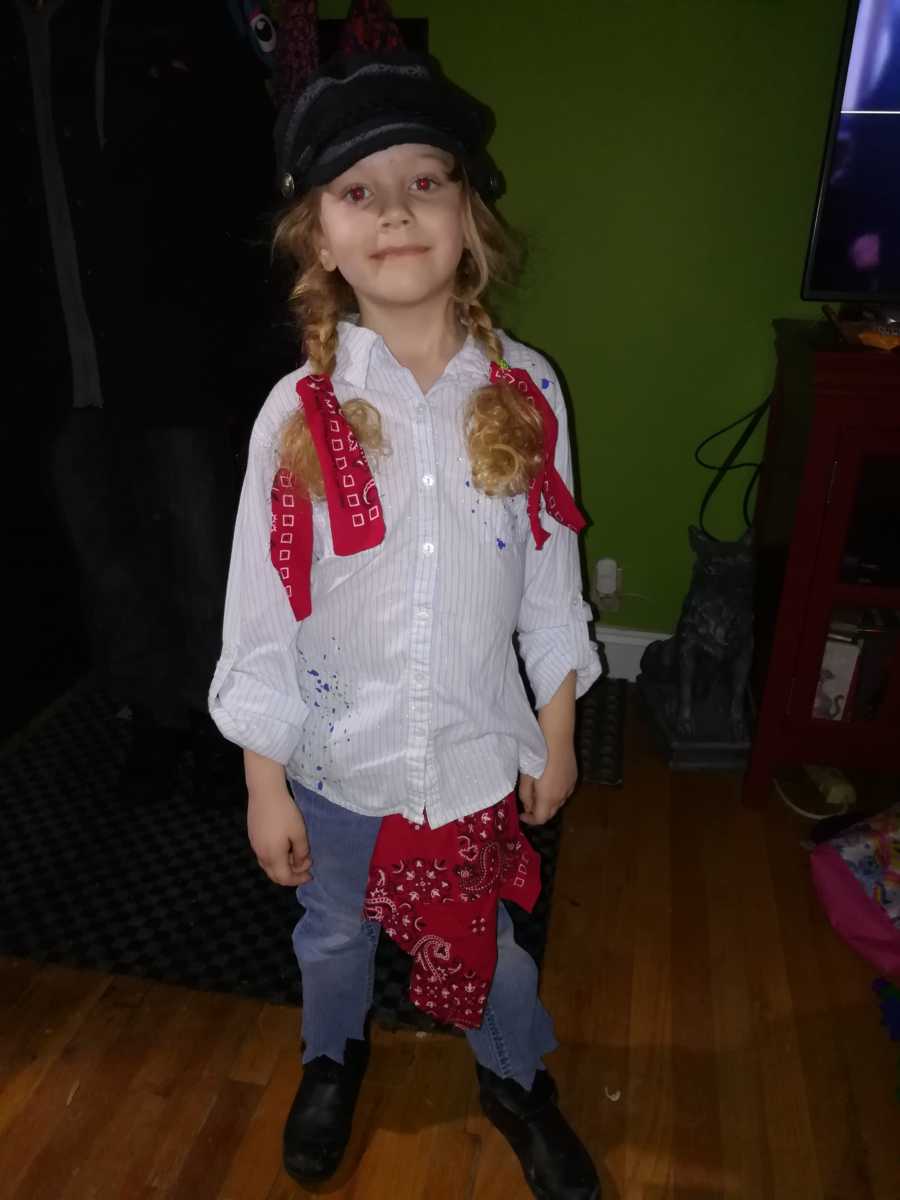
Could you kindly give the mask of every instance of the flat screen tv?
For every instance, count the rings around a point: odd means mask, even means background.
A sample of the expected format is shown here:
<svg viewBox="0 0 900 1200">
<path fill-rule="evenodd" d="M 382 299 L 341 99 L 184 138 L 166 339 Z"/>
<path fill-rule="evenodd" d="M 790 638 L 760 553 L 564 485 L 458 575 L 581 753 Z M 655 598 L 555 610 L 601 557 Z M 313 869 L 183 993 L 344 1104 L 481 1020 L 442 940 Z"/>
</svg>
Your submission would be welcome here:
<svg viewBox="0 0 900 1200">
<path fill-rule="evenodd" d="M 900 304 L 900 0 L 851 0 L 843 44 L 801 294 L 805 299 L 859 302 L 894 309 Z"/>
</svg>

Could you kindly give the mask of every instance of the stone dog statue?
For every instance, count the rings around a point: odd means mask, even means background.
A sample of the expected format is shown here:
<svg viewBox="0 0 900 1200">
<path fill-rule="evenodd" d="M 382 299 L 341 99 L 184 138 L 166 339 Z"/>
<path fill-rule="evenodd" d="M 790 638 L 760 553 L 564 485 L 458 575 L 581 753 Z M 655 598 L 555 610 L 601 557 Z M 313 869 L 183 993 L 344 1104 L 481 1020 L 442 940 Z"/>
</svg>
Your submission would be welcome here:
<svg viewBox="0 0 900 1200">
<path fill-rule="evenodd" d="M 754 564 L 749 530 L 736 542 L 717 542 L 692 525 L 689 530 L 690 544 L 696 555 L 691 582 L 674 636 L 648 645 L 641 660 L 642 677 L 653 684 L 668 685 L 667 718 L 680 738 L 700 737 L 707 741 L 745 742 L 749 737 L 748 681 L 753 651 L 753 590 Z"/>
</svg>

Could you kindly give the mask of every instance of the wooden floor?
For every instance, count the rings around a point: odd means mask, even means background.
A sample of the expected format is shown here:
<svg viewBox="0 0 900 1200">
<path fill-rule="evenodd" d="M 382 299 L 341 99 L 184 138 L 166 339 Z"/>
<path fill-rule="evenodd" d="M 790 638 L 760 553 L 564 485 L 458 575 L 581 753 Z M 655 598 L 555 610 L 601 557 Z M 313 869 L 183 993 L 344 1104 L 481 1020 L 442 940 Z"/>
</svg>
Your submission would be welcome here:
<svg viewBox="0 0 900 1200">
<path fill-rule="evenodd" d="M 820 1200 L 898 1200 L 900 1194 L 900 1105 L 895 1097 L 900 1052 L 880 1026 L 869 970 L 834 937 L 811 894 L 801 840 L 807 827 L 775 804 L 762 816 L 740 807 L 732 779 L 669 775 L 655 758 L 636 717 L 629 727 L 625 790 L 582 789 L 567 811 L 543 989 L 563 1046 L 551 1059 L 568 1114 L 595 1154 L 604 1178 L 604 1196 L 638 1200 Z M 297 1011 L 136 980 L 9 960 L 0 964 L 0 1196 L 24 1200 L 286 1200 L 303 1194 L 279 1169 L 281 1123 L 299 1080 Z M 478 1113 L 468 1046 L 457 1038 L 379 1032 L 347 1167 L 324 1194 L 357 1200 L 515 1200 L 529 1196 L 512 1153 Z"/>
</svg>

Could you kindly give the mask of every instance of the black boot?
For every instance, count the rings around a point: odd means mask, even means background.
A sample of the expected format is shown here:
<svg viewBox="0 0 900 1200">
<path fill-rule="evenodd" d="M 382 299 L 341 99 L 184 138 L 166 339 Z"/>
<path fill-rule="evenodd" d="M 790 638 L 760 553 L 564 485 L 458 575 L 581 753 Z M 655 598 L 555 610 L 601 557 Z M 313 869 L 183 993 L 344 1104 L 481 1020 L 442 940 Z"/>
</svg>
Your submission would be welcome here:
<svg viewBox="0 0 900 1200">
<path fill-rule="evenodd" d="M 557 1107 L 558 1092 L 548 1071 L 537 1071 L 532 1091 L 527 1091 L 512 1079 L 503 1079 L 476 1063 L 482 1109 L 488 1118 L 507 1140 L 518 1157 L 529 1185 L 537 1200 L 600 1200 L 600 1186 L 596 1170 L 586 1149 Z"/>
<path fill-rule="evenodd" d="M 321 1182 L 331 1177 L 337 1170 L 350 1139 L 353 1116 L 360 1088 L 369 1061 L 369 1046 L 367 1041 L 347 1040 L 343 1066 L 324 1055 L 314 1059 L 304 1066 L 303 1076 L 286 1121 L 283 1137 L 283 1158 L 285 1169 L 292 1178 L 301 1183 Z"/>
</svg>

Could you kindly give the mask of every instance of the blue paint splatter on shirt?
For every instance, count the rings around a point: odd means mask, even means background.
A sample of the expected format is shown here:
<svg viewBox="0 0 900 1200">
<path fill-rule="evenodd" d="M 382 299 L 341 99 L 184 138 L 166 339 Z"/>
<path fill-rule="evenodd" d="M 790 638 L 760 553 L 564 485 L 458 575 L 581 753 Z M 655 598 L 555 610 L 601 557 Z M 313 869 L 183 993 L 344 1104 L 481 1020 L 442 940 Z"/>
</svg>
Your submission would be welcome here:
<svg viewBox="0 0 900 1200">
<path fill-rule="evenodd" d="M 496 541 L 498 549 L 502 550 L 506 548 L 506 543 L 501 539 L 497 537 Z"/>
<path fill-rule="evenodd" d="M 541 387 L 545 390 L 549 388 L 551 383 L 550 379 L 542 378 L 541 383 Z"/>
</svg>

